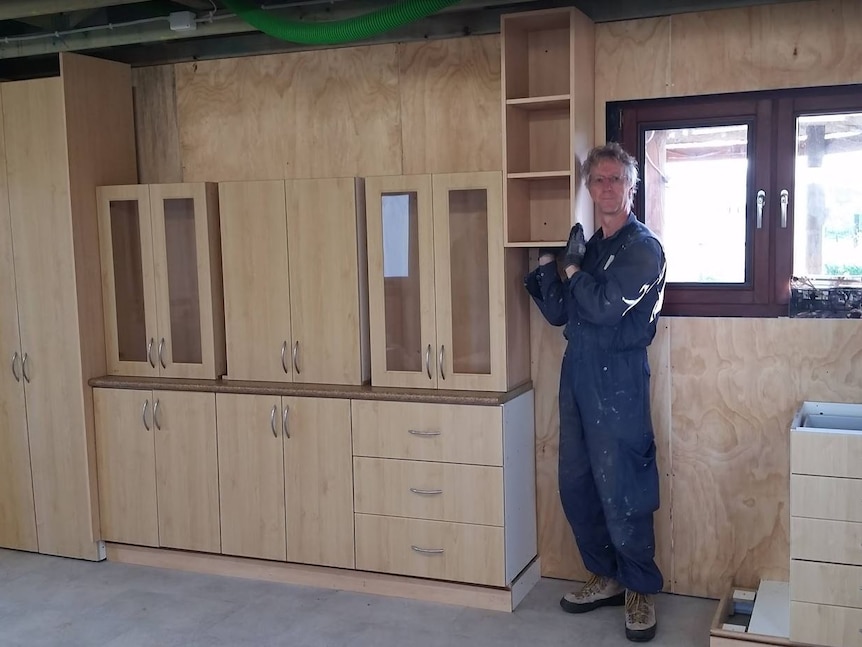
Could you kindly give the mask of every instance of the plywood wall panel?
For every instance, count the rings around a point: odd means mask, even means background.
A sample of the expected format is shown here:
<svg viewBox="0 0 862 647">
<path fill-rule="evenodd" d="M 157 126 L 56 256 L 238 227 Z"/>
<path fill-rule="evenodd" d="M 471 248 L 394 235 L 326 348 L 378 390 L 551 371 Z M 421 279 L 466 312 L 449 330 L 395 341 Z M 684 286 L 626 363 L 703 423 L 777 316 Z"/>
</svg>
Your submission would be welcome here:
<svg viewBox="0 0 862 647">
<path fill-rule="evenodd" d="M 671 372 L 670 366 L 671 319 L 665 318 L 659 320 L 656 335 L 648 351 L 651 372 L 650 389 L 650 404 L 656 444 L 660 491 L 660 508 L 654 516 L 654 525 L 656 545 L 656 562 L 663 574 L 665 591 L 672 591 L 673 575 L 672 524 L 673 499 L 672 462 Z"/>
<path fill-rule="evenodd" d="M 597 24 L 595 30 L 596 45 L 595 94 L 595 121 L 596 143 L 605 141 L 605 104 L 610 101 L 633 98 L 652 98 L 666 96 L 670 86 L 670 38 L 671 22 L 669 17 Z"/>
<path fill-rule="evenodd" d="M 138 183 L 171 183 L 183 181 L 182 165 L 177 114 L 174 69 L 174 65 L 166 65 L 132 69 L 132 76 L 138 172 Z"/>
<path fill-rule="evenodd" d="M 259 180 L 264 179 L 333 177 L 397 174 L 401 173 L 397 46 L 381 45 L 190 63 L 176 66 L 177 98 L 185 181 Z"/>
<path fill-rule="evenodd" d="M 672 385 L 674 548 L 674 591 L 717 598 L 730 583 L 755 587 L 761 578 L 787 579 L 789 564 L 788 508 L 789 458 L 789 424 L 802 400 L 858 401 L 862 388 L 862 326 L 851 321 L 779 319 L 719 319 L 681 318 L 673 320 L 671 346 Z"/>
<path fill-rule="evenodd" d="M 501 83 L 500 79 L 501 59 L 499 34 L 479 37 L 401 44 L 399 48 L 402 132 L 405 173 L 441 173 L 501 170 L 502 165 Z"/>
</svg>

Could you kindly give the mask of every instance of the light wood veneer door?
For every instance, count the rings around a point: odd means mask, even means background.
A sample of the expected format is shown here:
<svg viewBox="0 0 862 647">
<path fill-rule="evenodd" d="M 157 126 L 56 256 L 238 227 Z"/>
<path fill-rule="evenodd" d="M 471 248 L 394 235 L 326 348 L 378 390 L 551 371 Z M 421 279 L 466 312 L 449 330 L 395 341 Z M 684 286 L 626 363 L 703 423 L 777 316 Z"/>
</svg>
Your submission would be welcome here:
<svg viewBox="0 0 862 647">
<path fill-rule="evenodd" d="M 156 293 L 156 304 L 160 369 L 160 375 L 164 377 L 195 378 L 212 378 L 215 373 L 212 272 L 210 250 L 210 223 L 214 216 L 208 211 L 216 208 L 217 201 L 216 186 L 204 183 L 184 184 L 150 184 L 150 196 Z"/>
<path fill-rule="evenodd" d="M 217 408 L 220 517 L 223 554 L 284 561 L 286 557 L 285 506 L 281 397 L 218 393 L 216 397 Z"/>
<path fill-rule="evenodd" d="M 3 120 L 6 139 L 7 175 L 22 351 L 28 355 L 26 397 L 30 453 L 39 550 L 49 554 L 98 559 L 94 482 L 91 478 L 82 378 L 76 278 L 62 79 L 52 78 L 6 83 L 3 88 Z"/>
<path fill-rule="evenodd" d="M 350 406 L 349 400 L 319 398 L 284 397 L 281 404 L 286 409 L 284 431 L 284 459 L 287 542 L 287 561 L 347 568 L 354 567 L 354 529 Z"/>
<path fill-rule="evenodd" d="M 159 543 L 153 413 L 154 399 L 151 390 L 94 389 L 95 425 L 102 538 L 109 541 L 157 547 Z"/>
<path fill-rule="evenodd" d="M 237 380 L 293 381 L 289 268 L 287 250 L 287 229 L 284 181 L 258 181 L 254 182 L 227 182 L 219 184 L 220 225 L 221 229 L 228 377 Z"/>
<path fill-rule="evenodd" d="M 22 355 L 18 323 L 18 311 L 14 267 L 11 223 L 9 215 L 6 176 L 5 147 L 2 124 L 0 124 L 0 305 L 0 358 L 4 362 L 0 367 L 0 547 L 33 551 L 38 550 L 28 434 L 26 416 Z M 2 114 L 2 96 L 0 96 L 0 114 Z"/>
<path fill-rule="evenodd" d="M 361 329 L 358 227 L 357 214 L 357 192 L 361 186 L 355 178 L 289 180 L 285 183 L 288 231 L 288 256 L 290 267 L 290 318 L 293 336 L 292 358 L 295 382 L 312 383 L 361 384 L 363 380 Z"/>
<path fill-rule="evenodd" d="M 373 385 L 418 388 L 436 388 L 438 384 L 436 361 L 437 347 L 434 284 L 434 231 L 430 174 L 366 178 L 367 231 L 372 379 Z"/>
<path fill-rule="evenodd" d="M 160 546 L 216 553 L 221 551 L 219 513 L 218 473 L 215 393 L 154 391 L 153 421 L 155 437 L 155 457 Z"/>
<path fill-rule="evenodd" d="M 478 172 L 474 173 L 442 174 L 433 176 L 434 234 L 438 388 L 499 391 L 506 391 L 506 322 L 502 216 L 502 178 L 500 172 Z"/>
<path fill-rule="evenodd" d="M 146 185 L 118 185 L 97 188 L 97 196 L 100 254 L 102 269 L 102 287 L 108 372 L 113 375 L 158 376 L 157 349 L 158 339 L 155 284 L 149 192 Z"/>
</svg>

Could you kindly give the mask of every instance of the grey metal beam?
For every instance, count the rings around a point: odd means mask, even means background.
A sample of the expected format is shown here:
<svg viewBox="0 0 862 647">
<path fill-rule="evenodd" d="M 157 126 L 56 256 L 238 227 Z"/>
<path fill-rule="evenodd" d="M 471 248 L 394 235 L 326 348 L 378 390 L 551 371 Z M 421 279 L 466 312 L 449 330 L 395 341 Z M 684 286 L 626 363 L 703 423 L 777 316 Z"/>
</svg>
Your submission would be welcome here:
<svg viewBox="0 0 862 647">
<path fill-rule="evenodd" d="M 140 0 L 4 0 L 0 5 L 0 20 L 16 19 L 29 17 L 105 7 L 140 2 Z"/>
</svg>

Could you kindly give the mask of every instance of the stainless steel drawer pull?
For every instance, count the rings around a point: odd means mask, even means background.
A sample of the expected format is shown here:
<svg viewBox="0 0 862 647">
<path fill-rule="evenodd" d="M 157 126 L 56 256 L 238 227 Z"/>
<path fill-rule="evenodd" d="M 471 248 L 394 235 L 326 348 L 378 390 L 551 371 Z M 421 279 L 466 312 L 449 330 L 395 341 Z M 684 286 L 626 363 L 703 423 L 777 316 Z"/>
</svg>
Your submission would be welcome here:
<svg viewBox="0 0 862 647">
<path fill-rule="evenodd" d="M 15 351 L 12 357 L 11 367 L 12 373 L 17 383 L 21 381 L 21 376 L 17 369 L 18 362 L 19 358 L 19 355 L 17 351 Z"/>
<path fill-rule="evenodd" d="M 429 431 L 409 429 L 408 432 L 412 435 L 427 437 L 438 436 L 442 433 L 439 431 Z"/>
<path fill-rule="evenodd" d="M 273 405 L 271 412 L 270 421 L 271 430 L 275 438 L 278 438 L 278 434 L 276 428 L 275 418 L 277 410 L 277 405 Z"/>
<path fill-rule="evenodd" d="M 444 554 L 444 548 L 432 548 L 434 549 L 427 548 L 422 548 L 411 544 L 411 549 L 418 553 L 427 554 Z"/>
<path fill-rule="evenodd" d="M 421 489 L 410 487 L 409 489 L 412 493 L 420 495 L 438 495 L 443 493 L 442 489 Z"/>
<path fill-rule="evenodd" d="M 288 366 L 287 366 L 285 357 L 287 348 L 287 341 L 284 341 L 282 346 L 281 353 L 281 363 L 284 373 L 288 375 L 289 371 Z"/>
</svg>

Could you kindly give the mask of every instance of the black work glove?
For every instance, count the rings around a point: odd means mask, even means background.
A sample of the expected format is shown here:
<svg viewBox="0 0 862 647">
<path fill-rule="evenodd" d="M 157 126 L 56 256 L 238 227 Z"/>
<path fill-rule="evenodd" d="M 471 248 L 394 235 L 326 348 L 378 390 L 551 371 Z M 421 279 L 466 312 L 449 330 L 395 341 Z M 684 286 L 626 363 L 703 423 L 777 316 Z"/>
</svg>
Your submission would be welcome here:
<svg viewBox="0 0 862 647">
<path fill-rule="evenodd" d="M 564 253 L 563 260 L 563 266 L 566 267 L 570 265 L 581 267 L 586 250 L 586 243 L 582 225 L 579 222 L 572 227 Z"/>
</svg>

